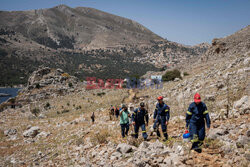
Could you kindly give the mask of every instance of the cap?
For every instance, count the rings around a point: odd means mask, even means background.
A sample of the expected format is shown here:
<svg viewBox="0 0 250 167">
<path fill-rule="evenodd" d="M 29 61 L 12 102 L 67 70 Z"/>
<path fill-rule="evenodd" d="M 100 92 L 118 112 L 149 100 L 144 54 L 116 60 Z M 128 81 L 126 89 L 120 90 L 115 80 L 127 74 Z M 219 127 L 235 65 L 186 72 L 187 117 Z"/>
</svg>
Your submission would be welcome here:
<svg viewBox="0 0 250 167">
<path fill-rule="evenodd" d="M 126 105 L 124 104 L 122 104 L 122 108 L 126 108 Z"/>
<path fill-rule="evenodd" d="M 146 106 L 145 105 L 144 102 L 141 102 L 140 105 L 142 107 Z"/>
</svg>

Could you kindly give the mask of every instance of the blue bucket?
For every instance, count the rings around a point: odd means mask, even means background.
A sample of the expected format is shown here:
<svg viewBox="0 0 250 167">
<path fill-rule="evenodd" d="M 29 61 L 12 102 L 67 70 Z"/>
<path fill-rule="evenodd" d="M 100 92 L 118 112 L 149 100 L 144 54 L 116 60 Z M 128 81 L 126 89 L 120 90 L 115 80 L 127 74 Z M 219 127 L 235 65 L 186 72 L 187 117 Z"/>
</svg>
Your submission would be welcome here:
<svg viewBox="0 0 250 167">
<path fill-rule="evenodd" d="M 187 139 L 190 138 L 190 133 L 184 133 L 183 135 L 183 139 Z"/>
</svg>

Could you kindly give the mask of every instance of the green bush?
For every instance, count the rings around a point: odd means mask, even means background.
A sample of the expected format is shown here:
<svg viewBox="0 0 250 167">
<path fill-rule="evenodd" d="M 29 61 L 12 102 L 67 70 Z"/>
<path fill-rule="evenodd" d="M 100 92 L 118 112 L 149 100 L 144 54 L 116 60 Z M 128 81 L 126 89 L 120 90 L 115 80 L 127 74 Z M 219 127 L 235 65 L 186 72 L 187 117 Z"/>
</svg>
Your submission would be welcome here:
<svg viewBox="0 0 250 167">
<path fill-rule="evenodd" d="M 64 114 L 62 113 L 67 113 L 71 111 L 65 109 L 60 113 Z"/>
<path fill-rule="evenodd" d="M 12 98 L 7 101 L 13 104 L 16 102 L 16 99 L 14 98 Z"/>
<path fill-rule="evenodd" d="M 184 76 L 188 76 L 189 74 L 186 72 L 183 73 Z"/>
<path fill-rule="evenodd" d="M 35 87 L 38 89 L 40 88 L 40 84 L 38 82 Z"/>
<path fill-rule="evenodd" d="M 68 83 L 68 85 L 70 88 L 74 86 L 73 85 L 70 81 L 70 83 Z"/>
<path fill-rule="evenodd" d="M 74 109 L 78 110 L 82 108 L 80 104 L 79 106 L 78 106 Z"/>
<path fill-rule="evenodd" d="M 165 81 L 172 81 L 176 78 L 180 78 L 181 80 L 181 74 L 179 70 L 175 69 L 171 71 L 167 71 L 162 77 L 162 80 Z"/>
<path fill-rule="evenodd" d="M 48 101 L 44 107 L 46 109 L 50 109 L 50 103 Z"/>
<path fill-rule="evenodd" d="M 101 92 L 96 94 L 98 95 L 96 96 L 100 96 L 101 97 L 106 94 L 105 92 Z"/>
<path fill-rule="evenodd" d="M 35 108 L 31 110 L 31 113 L 35 115 L 36 116 L 40 113 L 40 109 L 39 108 Z"/>
</svg>

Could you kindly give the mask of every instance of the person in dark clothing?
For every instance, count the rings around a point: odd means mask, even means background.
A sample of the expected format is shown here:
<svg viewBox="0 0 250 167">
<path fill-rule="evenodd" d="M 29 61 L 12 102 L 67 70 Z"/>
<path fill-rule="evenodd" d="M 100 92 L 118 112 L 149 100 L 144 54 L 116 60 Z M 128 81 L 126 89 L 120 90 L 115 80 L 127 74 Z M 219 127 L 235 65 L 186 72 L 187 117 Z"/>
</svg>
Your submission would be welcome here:
<svg viewBox="0 0 250 167">
<path fill-rule="evenodd" d="M 119 114 L 119 109 L 116 105 L 115 110 L 115 115 L 118 120 Z"/>
<path fill-rule="evenodd" d="M 142 130 L 142 133 L 144 140 L 147 140 L 148 135 L 147 135 L 146 131 L 146 127 L 147 125 L 148 126 L 149 119 L 148 115 L 148 111 L 144 108 L 145 106 L 144 102 L 140 103 L 140 107 L 134 110 L 134 113 L 132 115 L 132 123 L 134 126 L 134 130 L 135 134 L 134 137 L 137 138 L 138 138 L 138 133 L 140 126 Z M 146 125 L 145 127 L 145 119 L 146 121 Z"/>
<path fill-rule="evenodd" d="M 110 117 L 110 119 L 111 121 L 114 116 L 115 112 L 115 108 L 112 104 L 111 106 L 109 115 Z"/>
<path fill-rule="evenodd" d="M 94 111 L 91 116 L 92 123 L 94 123 L 95 119 L 95 116 Z"/>
<path fill-rule="evenodd" d="M 210 126 L 210 119 L 208 111 L 206 106 L 205 103 L 201 102 L 201 98 L 199 94 L 197 92 L 194 97 L 194 102 L 190 104 L 190 105 L 186 114 L 186 131 L 189 127 L 190 136 L 191 136 L 192 147 L 191 149 L 196 151 L 200 153 L 202 151 L 201 147 L 205 138 L 205 121 L 206 119 L 206 124 L 209 132 Z"/>
<path fill-rule="evenodd" d="M 159 125 L 161 125 L 162 131 L 164 135 L 166 141 L 167 140 L 168 140 L 167 128 L 168 122 L 170 118 L 170 107 L 166 104 L 163 102 L 163 98 L 164 97 L 160 96 L 157 98 L 158 102 L 159 103 L 157 103 L 153 118 L 154 118 L 154 122 L 153 129 L 157 132 L 157 136 L 159 137 L 161 136 L 159 130 Z"/>
</svg>

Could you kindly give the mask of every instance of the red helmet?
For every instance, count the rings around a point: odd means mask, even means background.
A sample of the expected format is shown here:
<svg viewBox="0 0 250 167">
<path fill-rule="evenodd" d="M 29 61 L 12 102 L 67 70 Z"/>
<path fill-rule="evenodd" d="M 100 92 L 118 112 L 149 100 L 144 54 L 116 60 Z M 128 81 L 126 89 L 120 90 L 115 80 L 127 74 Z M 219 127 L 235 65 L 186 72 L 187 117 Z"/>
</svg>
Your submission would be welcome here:
<svg viewBox="0 0 250 167">
<path fill-rule="evenodd" d="M 198 103 L 201 102 L 201 98 L 199 93 L 196 93 L 194 96 L 194 102 Z"/>
<path fill-rule="evenodd" d="M 163 96 L 160 96 L 156 99 L 159 100 L 163 100 Z"/>
</svg>

